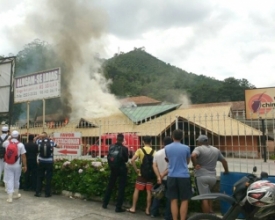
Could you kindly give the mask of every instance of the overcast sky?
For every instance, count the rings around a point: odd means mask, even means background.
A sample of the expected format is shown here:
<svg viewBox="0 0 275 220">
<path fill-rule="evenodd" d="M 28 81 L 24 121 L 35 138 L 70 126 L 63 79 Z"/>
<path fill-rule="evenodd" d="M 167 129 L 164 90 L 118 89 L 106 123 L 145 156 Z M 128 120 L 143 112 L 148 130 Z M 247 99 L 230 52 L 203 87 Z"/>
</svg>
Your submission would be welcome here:
<svg viewBox="0 0 275 220">
<path fill-rule="evenodd" d="M 117 51 L 127 52 L 136 47 L 144 47 L 147 52 L 164 61 L 187 71 L 212 77 L 222 80 L 228 77 L 245 78 L 257 87 L 275 87 L 275 81 L 274 71 L 275 67 L 275 0 L 229 0 L 225 1 L 219 0 L 145 0 L 134 1 L 124 0 L 94 0 L 95 4 L 106 14 L 107 25 L 104 44 L 105 50 L 99 52 L 102 57 L 107 58 L 112 57 Z M 24 45 L 37 38 L 44 40 L 41 36 L 31 33 L 23 36 L 21 41 L 16 41 L 9 39 L 11 31 L 16 32 L 17 25 L 24 25 L 26 15 L 32 7 L 33 0 L 0 0 L 0 18 L 1 22 L 0 29 L 0 55 L 8 56 L 10 52 L 14 54 L 23 49 Z M 87 7 L 92 7 L 91 0 L 87 2 Z"/>
</svg>

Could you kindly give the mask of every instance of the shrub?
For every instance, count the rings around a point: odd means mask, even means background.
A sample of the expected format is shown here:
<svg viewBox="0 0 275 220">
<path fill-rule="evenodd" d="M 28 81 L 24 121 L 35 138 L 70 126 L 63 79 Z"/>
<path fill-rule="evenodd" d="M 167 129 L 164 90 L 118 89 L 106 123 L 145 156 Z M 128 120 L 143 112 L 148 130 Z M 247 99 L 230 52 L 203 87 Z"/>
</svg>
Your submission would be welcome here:
<svg viewBox="0 0 275 220">
<path fill-rule="evenodd" d="M 52 189 L 53 193 L 60 194 L 64 190 L 69 191 L 74 193 L 76 192 L 82 194 L 85 198 L 90 199 L 94 197 L 98 197 L 103 198 L 108 183 L 109 173 L 110 171 L 107 163 L 102 161 L 99 159 L 95 161 L 75 159 L 76 160 L 69 161 L 65 159 L 57 159 L 54 165 L 54 169 L 52 181 Z M 128 164 L 128 176 L 127 185 L 125 191 L 125 202 L 131 204 L 136 178 L 136 174 L 131 166 Z M 137 207 L 141 208 L 145 208 L 146 200 L 146 192 L 140 192 L 138 203 Z M 189 211 L 198 211 L 199 206 L 197 201 L 190 201 L 189 206 Z M 117 195 L 113 192 L 112 199 L 114 201 Z M 141 166 L 137 161 L 137 167 Z M 117 192 L 115 189 L 114 192 Z M 192 169 L 191 172 L 192 175 Z"/>
</svg>

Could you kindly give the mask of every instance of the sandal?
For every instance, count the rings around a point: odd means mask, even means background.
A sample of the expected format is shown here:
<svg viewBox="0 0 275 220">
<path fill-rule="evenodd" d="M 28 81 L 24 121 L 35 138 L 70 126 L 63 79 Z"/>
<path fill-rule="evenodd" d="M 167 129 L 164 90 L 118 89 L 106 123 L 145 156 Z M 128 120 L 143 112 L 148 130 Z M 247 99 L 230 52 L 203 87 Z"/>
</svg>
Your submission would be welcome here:
<svg viewBox="0 0 275 220">
<path fill-rule="evenodd" d="M 137 212 L 130 210 L 132 209 L 126 209 L 126 211 L 132 214 L 135 214 Z"/>
</svg>

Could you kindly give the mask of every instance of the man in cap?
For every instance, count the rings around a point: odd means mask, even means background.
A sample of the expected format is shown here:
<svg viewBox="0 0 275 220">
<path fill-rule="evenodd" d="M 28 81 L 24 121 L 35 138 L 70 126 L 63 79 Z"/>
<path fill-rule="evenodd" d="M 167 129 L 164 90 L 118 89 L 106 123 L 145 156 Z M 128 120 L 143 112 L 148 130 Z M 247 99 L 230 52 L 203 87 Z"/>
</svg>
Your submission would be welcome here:
<svg viewBox="0 0 275 220">
<path fill-rule="evenodd" d="M 26 151 L 24 145 L 20 142 L 19 141 L 19 132 L 15 130 L 11 132 L 11 139 L 4 142 L 3 145 L 6 149 L 5 160 L 5 181 L 6 181 L 8 197 L 7 202 L 11 203 L 14 197 L 15 198 L 20 198 L 22 194 L 19 194 L 19 190 L 21 171 L 26 172 L 27 168 L 25 152 L 26 154 Z M 21 161 L 23 165 L 21 169 Z"/>
<path fill-rule="evenodd" d="M 0 182 L 2 179 L 2 174 L 4 170 L 4 162 L 5 148 L 3 147 L 3 143 L 7 140 L 9 135 L 8 136 L 9 129 L 7 125 L 2 126 L 2 130 L 1 128 L 2 133 L 0 137 Z"/>
<path fill-rule="evenodd" d="M 198 145 L 192 153 L 191 158 L 193 164 L 197 187 L 199 194 L 203 194 L 210 193 L 212 189 L 216 183 L 216 165 L 217 161 L 220 161 L 224 167 L 225 173 L 228 173 L 228 166 L 227 162 L 221 153 L 219 149 L 210 145 L 209 144 L 207 135 L 200 135 L 197 139 Z M 211 200 L 202 200 L 202 211 L 205 213 L 213 213 L 212 204 Z"/>
</svg>

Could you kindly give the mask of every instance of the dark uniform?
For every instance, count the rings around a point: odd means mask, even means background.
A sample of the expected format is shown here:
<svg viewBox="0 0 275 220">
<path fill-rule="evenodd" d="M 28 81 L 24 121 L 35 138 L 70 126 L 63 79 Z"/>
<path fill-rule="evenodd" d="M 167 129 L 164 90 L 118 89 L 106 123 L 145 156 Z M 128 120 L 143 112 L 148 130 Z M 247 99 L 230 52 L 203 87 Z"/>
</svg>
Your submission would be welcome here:
<svg viewBox="0 0 275 220">
<path fill-rule="evenodd" d="M 28 191 L 29 190 L 35 191 L 36 187 L 37 177 L 37 162 L 38 146 L 37 144 L 33 142 L 33 135 L 29 135 L 29 142 L 25 144 L 26 153 L 27 165 L 27 170 L 25 173 L 25 178 L 24 190 Z"/>
<path fill-rule="evenodd" d="M 37 182 L 35 197 L 41 197 L 42 185 L 45 176 L 45 197 L 50 197 L 51 195 L 51 183 L 53 172 L 53 162 L 54 164 L 53 155 L 53 147 L 55 147 L 57 146 L 55 142 L 50 139 L 46 138 L 43 140 L 37 140 L 39 154 L 38 155 L 38 159 L 39 163 L 38 163 Z M 40 144 L 44 141 L 45 142 L 49 142 L 50 145 L 52 149 L 52 154 L 47 158 L 41 157 L 41 153 L 39 148 Z"/>
<path fill-rule="evenodd" d="M 116 143 L 116 145 L 118 145 L 122 146 L 122 158 L 121 165 L 117 168 L 109 168 L 111 169 L 108 186 L 107 187 L 103 201 L 103 205 L 102 206 L 103 208 L 107 208 L 107 206 L 110 200 L 112 191 L 116 183 L 116 180 L 119 178 L 118 196 L 117 199 L 115 212 L 119 212 L 123 211 L 122 207 L 124 199 L 124 194 L 127 181 L 127 167 L 125 163 L 128 162 L 128 148 L 124 146 L 120 143 Z"/>
</svg>

